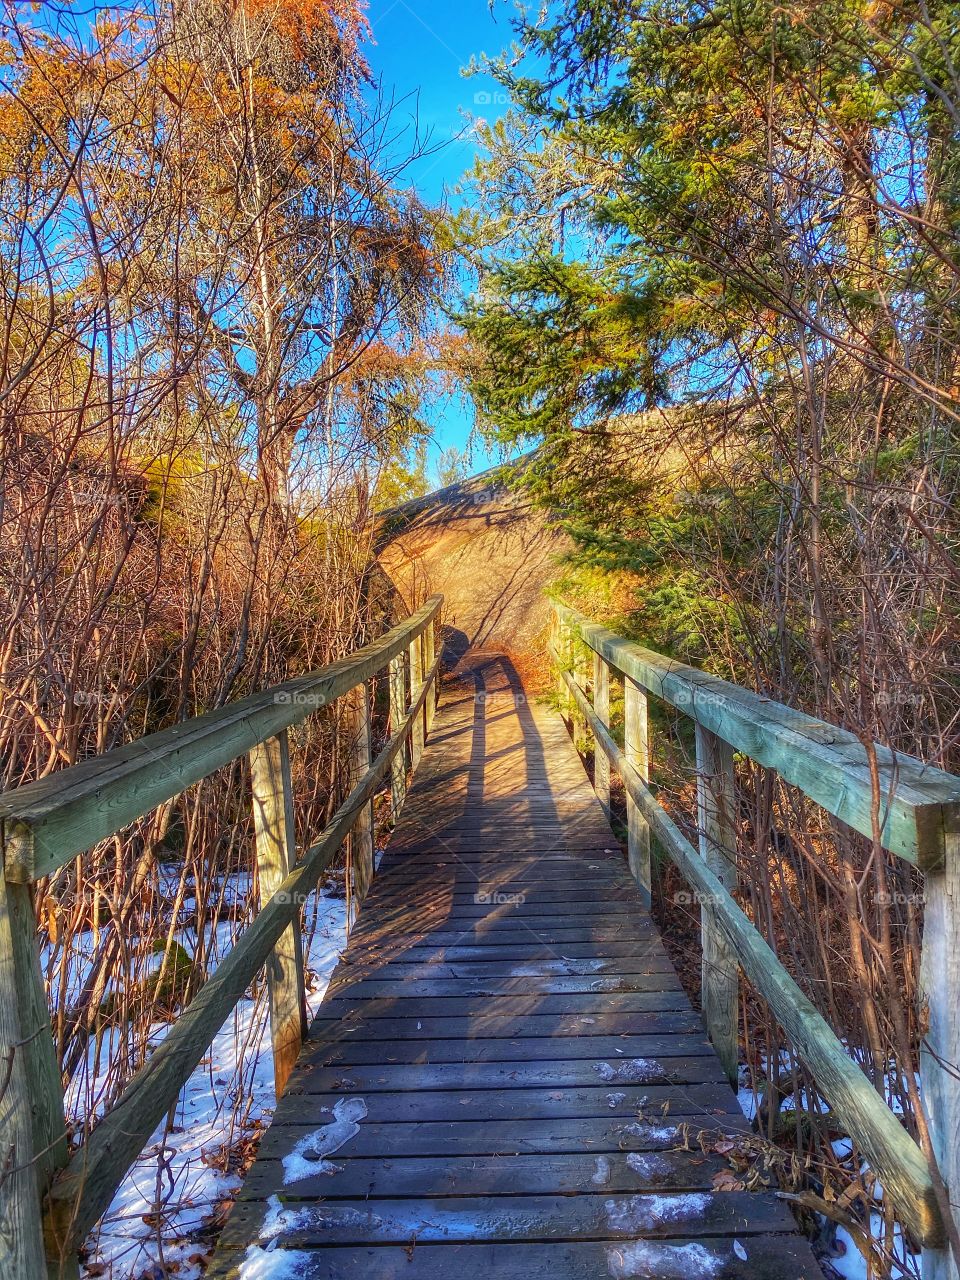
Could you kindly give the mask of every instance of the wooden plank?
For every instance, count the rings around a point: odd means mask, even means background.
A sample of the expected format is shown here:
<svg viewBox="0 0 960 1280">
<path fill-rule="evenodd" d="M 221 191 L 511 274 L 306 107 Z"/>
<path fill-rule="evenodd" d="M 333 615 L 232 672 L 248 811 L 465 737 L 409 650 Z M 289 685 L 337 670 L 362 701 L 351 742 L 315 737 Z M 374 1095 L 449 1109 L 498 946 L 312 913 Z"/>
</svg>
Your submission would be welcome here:
<svg viewBox="0 0 960 1280">
<path fill-rule="evenodd" d="M 736 1099 L 725 1082 L 681 1085 L 651 1085 L 636 1087 L 627 1085 L 542 1089 L 515 1087 L 508 1089 L 374 1093 L 364 1096 L 368 1119 L 374 1123 L 421 1123 L 470 1120 L 587 1118 L 612 1116 L 630 1121 L 645 1107 L 654 1115 L 663 1107 L 666 1114 L 688 1113 L 714 1115 L 739 1114 Z M 309 1076 L 301 1084 L 299 1074 L 278 1106 L 274 1124 L 302 1121 L 305 1103 L 331 1108 L 339 1101 L 338 1094 L 311 1089 Z"/>
<path fill-rule="evenodd" d="M 732 748 L 698 723 L 695 727 L 696 737 L 698 826 L 700 853 L 706 865 L 730 893 L 737 889 L 737 830 L 734 820 L 736 797 Z M 716 921 L 714 905 L 700 894 L 702 958 L 702 1003 L 709 1034 L 731 1083 L 736 1086 L 739 1054 L 738 1016 L 739 1012 L 739 981 L 736 955 Z"/>
<path fill-rule="evenodd" d="M 548 977 L 544 978 L 518 977 L 511 978 L 466 980 L 462 978 L 404 978 L 387 975 L 351 979 L 337 984 L 330 996 L 353 1001 L 384 998 L 394 1000 L 421 1000 L 425 998 L 476 999 L 530 998 L 536 996 L 666 992 L 678 992 L 682 990 L 675 974 L 663 972 L 658 974 Z"/>
<path fill-rule="evenodd" d="M 655 1058 L 659 1061 L 675 1057 L 711 1055 L 712 1049 L 701 1028 L 694 1033 L 626 1034 L 599 1035 L 585 1034 L 568 1038 L 558 1038 L 546 1048 L 540 1039 L 527 1037 L 462 1040 L 456 1039 L 399 1042 L 386 1048 L 377 1042 L 344 1039 L 328 1043 L 320 1035 L 306 1049 L 301 1059 L 304 1069 L 317 1065 L 493 1062 L 542 1060 L 545 1054 L 556 1064 L 579 1058 L 603 1058 L 614 1061 L 639 1057 Z"/>
<path fill-rule="evenodd" d="M 667 814 L 603 728 L 582 693 L 572 689 L 585 715 L 592 717 L 594 733 L 620 769 L 625 787 L 632 791 L 655 835 L 691 885 L 708 897 L 715 910 L 715 920 L 754 987 L 766 999 L 802 1061 L 812 1071 L 820 1089 L 867 1158 L 903 1218 L 920 1241 L 939 1247 L 943 1240 L 943 1228 L 930 1170 L 922 1153 L 844 1048 L 828 1024 L 793 980 L 742 910 Z"/>
<path fill-rule="evenodd" d="M 589 647 L 617 669 L 760 764 L 773 769 L 833 815 L 872 839 L 878 817 L 882 846 L 926 870 L 943 864 L 947 835 L 960 827 L 960 778 L 878 744 L 872 744 L 880 791 L 880 813 L 875 814 L 871 760 L 863 744 L 854 734 L 626 640 L 561 605 L 556 608 Z"/>
<path fill-rule="evenodd" d="M 616 1055 L 598 1059 L 560 1059 L 546 1058 L 474 1063 L 356 1064 L 345 1071 L 341 1064 L 311 1066 L 297 1077 L 309 1092 L 390 1092 L 432 1090 L 452 1091 L 483 1090 L 551 1089 L 581 1086 L 614 1087 L 659 1084 L 724 1084 L 724 1075 L 714 1054 L 702 1053 L 696 1056 L 680 1055 L 665 1064 L 647 1057 L 629 1058 Z M 540 1053 L 550 1054 L 541 1044 Z"/>
<path fill-rule="evenodd" d="M 730 1166 L 719 1156 L 692 1160 L 686 1152 L 627 1153 L 616 1151 L 602 1155 L 561 1153 L 507 1154 L 488 1156 L 401 1157 L 388 1160 L 376 1157 L 345 1157 L 338 1152 L 334 1171 L 321 1173 L 286 1184 L 284 1167 L 280 1160 L 256 1161 L 239 1192 L 242 1200 L 262 1199 L 272 1195 L 289 1195 L 293 1189 L 299 1198 L 379 1198 L 397 1194 L 400 1188 L 409 1196 L 452 1196 L 505 1194 L 523 1186 L 527 1194 L 567 1195 L 586 1192 L 601 1193 L 660 1190 L 713 1190 L 713 1176 Z"/>
<path fill-rule="evenodd" d="M 808 1243 L 795 1235 L 752 1236 L 746 1245 L 739 1237 L 679 1238 L 671 1241 L 530 1243 L 518 1244 L 481 1243 L 433 1245 L 409 1240 L 404 1246 L 303 1249 L 295 1253 L 298 1280 L 330 1280 L 331 1276 L 349 1275 L 354 1280 L 410 1280 L 412 1253 L 417 1280 L 449 1280 L 451 1273 L 466 1277 L 496 1276 L 498 1280 L 616 1280 L 630 1280 L 646 1276 L 664 1280 L 691 1280 L 692 1276 L 721 1277 L 725 1280 L 823 1280 Z M 222 1256 L 207 1273 L 208 1280 L 237 1280 L 239 1261 Z"/>
<path fill-rule="evenodd" d="M 535 1012 L 540 1017 L 597 1014 L 668 1012 L 690 1008 L 685 992 L 678 985 L 667 991 L 615 992 L 569 992 L 556 995 L 484 995 L 419 996 L 414 1011 L 409 1002 L 397 996 L 353 999 L 335 994 L 321 1005 L 315 1021 L 348 1019 L 352 1021 L 405 1017 L 503 1018 Z"/>
<path fill-rule="evenodd" d="M 228 763 L 340 697 L 361 680 L 367 680 L 412 642 L 410 637 L 419 635 L 440 608 L 441 597 L 433 597 L 419 610 L 373 643 L 317 672 L 299 677 L 90 759 L 0 796 L 0 819 L 3 825 L 6 877 L 13 882 L 29 882 L 54 872 L 73 856 L 89 848 Z"/>
<path fill-rule="evenodd" d="M 288 738 L 284 730 L 280 735 L 255 747 L 250 755 L 255 840 L 261 909 L 277 893 L 296 861 L 292 788 Z M 274 1060 L 276 1097 L 281 1097 L 307 1031 L 303 954 L 299 916 L 281 935 L 267 962 L 272 1048 Z"/>
<path fill-rule="evenodd" d="M 375 1123 L 364 1117 L 344 1151 L 344 1159 L 370 1155 L 385 1158 L 408 1156 L 476 1155 L 510 1153 L 607 1153 L 615 1151 L 661 1151 L 684 1147 L 685 1132 L 695 1141 L 698 1133 L 717 1138 L 751 1132 L 744 1117 L 731 1114 L 707 1115 L 687 1107 L 666 1117 L 652 1115 L 645 1119 L 614 1117 L 609 1112 L 598 1118 L 500 1119 L 477 1121 L 462 1119 L 453 1122 Z M 260 1158 L 273 1160 L 291 1152 L 300 1141 L 317 1137 L 318 1123 L 285 1123 L 281 1120 L 272 1124 L 262 1140 Z M 333 1117 L 318 1121 L 320 1128 Z"/>
<path fill-rule="evenodd" d="M 331 1040 L 350 1038 L 386 1041 L 524 1036 L 537 1038 L 542 1037 L 579 1036 L 584 1034 L 615 1035 L 660 1034 L 671 1032 L 695 1034 L 703 1030 L 699 1015 L 691 1011 L 591 1013 L 546 1016 L 535 1014 L 504 1015 L 496 1012 L 484 1017 L 458 1016 L 438 1016 L 350 1019 L 346 1021 L 322 1020 L 319 1029 Z M 324 1030 L 323 1021 L 329 1022 L 329 1030 Z"/>
<path fill-rule="evenodd" d="M 438 1242 L 589 1240 L 599 1238 L 622 1241 L 682 1237 L 695 1233 L 698 1238 L 736 1234 L 748 1239 L 755 1234 L 789 1230 L 795 1225 L 788 1208 L 772 1194 L 735 1192 L 675 1195 L 668 1192 L 655 1195 L 611 1193 L 561 1197 L 535 1196 L 458 1197 L 451 1199 L 298 1202 L 294 1211 L 274 1224 L 271 1237 L 279 1248 L 288 1247 L 406 1243 L 415 1237 L 418 1246 Z M 245 1240 L 256 1234 L 269 1209 L 264 1202 L 243 1201 L 238 1203 L 224 1233 Z"/>
<path fill-rule="evenodd" d="M 422 963 L 407 963 L 403 957 L 382 962 L 355 962 L 350 958 L 339 966 L 333 977 L 329 990 L 331 995 L 345 985 L 372 978 L 406 986 L 411 979 L 444 980 L 466 980 L 474 984 L 477 980 L 527 980 L 559 982 L 588 982 L 603 978 L 640 980 L 642 976 L 647 978 L 668 976 L 671 981 L 676 981 L 674 969 L 665 952 L 661 950 L 651 959 L 644 955 L 592 960 L 579 963 L 569 959 L 549 959 L 536 961 L 448 962 L 439 960 Z"/>
</svg>

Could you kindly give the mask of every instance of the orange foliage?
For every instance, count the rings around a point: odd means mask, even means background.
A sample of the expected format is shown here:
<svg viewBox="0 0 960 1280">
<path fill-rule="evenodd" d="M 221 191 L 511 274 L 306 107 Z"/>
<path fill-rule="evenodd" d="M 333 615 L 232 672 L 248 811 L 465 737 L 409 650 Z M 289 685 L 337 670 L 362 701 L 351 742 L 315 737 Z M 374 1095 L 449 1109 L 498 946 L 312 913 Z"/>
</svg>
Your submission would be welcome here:
<svg viewBox="0 0 960 1280">
<path fill-rule="evenodd" d="M 371 33 L 361 5 L 352 0 L 236 0 L 236 8 L 252 18 L 265 18 L 280 37 L 289 42 L 292 52 L 301 59 L 308 60 L 312 45 L 320 41 L 338 45 L 345 60 L 352 63 L 357 59 L 360 43 Z"/>
</svg>

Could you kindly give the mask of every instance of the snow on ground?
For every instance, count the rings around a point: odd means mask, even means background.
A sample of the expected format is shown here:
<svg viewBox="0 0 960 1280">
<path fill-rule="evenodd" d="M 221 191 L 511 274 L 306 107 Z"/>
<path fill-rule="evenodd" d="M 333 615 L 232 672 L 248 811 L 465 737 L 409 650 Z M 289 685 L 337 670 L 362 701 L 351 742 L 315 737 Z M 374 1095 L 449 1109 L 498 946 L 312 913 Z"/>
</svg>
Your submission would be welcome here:
<svg viewBox="0 0 960 1280">
<path fill-rule="evenodd" d="M 241 1179 L 227 1167 L 227 1149 L 269 1122 L 275 1105 L 274 1078 L 265 989 L 263 983 L 257 1000 L 245 996 L 218 1034 L 208 1052 L 183 1088 L 170 1128 L 162 1124 L 128 1174 L 88 1244 L 89 1256 L 82 1274 L 120 1280 L 161 1277 L 173 1262 L 177 1280 L 199 1280 L 204 1248 L 198 1237 L 222 1200 L 235 1194 Z M 307 1008 L 312 1016 L 323 998 L 333 970 L 346 943 L 345 899 L 317 894 L 314 926 L 305 960 L 308 977 Z M 234 925 L 218 925 L 214 954 L 222 958 L 229 949 Z M 274 1257 L 251 1259 L 251 1275 L 275 1275 Z M 94 1068 L 85 1083 L 85 1096 L 96 1098 L 98 1072 Z M 150 1041 L 159 1044 L 169 1027 L 158 1024 Z M 80 1106 L 79 1097 L 67 1097 L 68 1108 Z M 308 927 L 314 924 L 314 910 L 308 907 Z M 107 1063 L 111 1054 L 101 1049 L 100 1062 Z"/>
</svg>

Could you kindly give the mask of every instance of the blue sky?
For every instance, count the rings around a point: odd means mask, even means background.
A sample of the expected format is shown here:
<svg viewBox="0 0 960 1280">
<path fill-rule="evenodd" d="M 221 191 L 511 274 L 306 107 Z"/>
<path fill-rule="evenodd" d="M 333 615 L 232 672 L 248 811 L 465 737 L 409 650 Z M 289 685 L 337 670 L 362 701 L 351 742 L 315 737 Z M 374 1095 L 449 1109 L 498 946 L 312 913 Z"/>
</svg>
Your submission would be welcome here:
<svg viewBox="0 0 960 1280">
<path fill-rule="evenodd" d="M 368 48 L 368 60 L 375 76 L 381 80 L 385 94 L 396 97 L 396 125 L 417 121 L 421 135 L 429 134 L 432 153 L 413 163 L 408 178 L 427 202 L 435 204 L 445 200 L 455 208 L 458 199 L 453 191 L 462 174 L 472 165 L 475 151 L 468 127 L 469 116 L 493 117 L 505 110 L 503 92 L 489 76 L 462 77 L 461 72 L 475 54 L 497 54 L 511 43 L 510 15 L 515 11 L 512 3 L 497 0 L 492 10 L 487 0 L 371 0 L 367 15 L 373 32 L 374 45 Z M 430 450 L 431 470 L 441 449 L 451 445 L 463 448 L 470 428 L 470 409 L 453 401 L 437 410 L 435 438 Z M 477 448 L 471 470 L 480 470 L 497 460 Z"/>
</svg>

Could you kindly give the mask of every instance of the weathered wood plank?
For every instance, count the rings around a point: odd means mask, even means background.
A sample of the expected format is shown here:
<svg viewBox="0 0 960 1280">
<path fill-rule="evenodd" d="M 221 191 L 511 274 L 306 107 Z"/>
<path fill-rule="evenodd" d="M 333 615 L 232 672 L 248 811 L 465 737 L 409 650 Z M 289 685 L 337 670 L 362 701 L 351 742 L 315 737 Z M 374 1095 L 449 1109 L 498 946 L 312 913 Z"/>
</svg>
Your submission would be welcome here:
<svg viewBox="0 0 960 1280">
<path fill-rule="evenodd" d="M 315 1065 L 350 1064 L 423 1064 L 540 1061 L 548 1053 L 551 1062 L 557 1064 L 581 1058 L 602 1058 L 613 1061 L 641 1057 L 663 1061 L 668 1072 L 672 1064 L 664 1061 L 675 1057 L 712 1055 L 713 1051 L 701 1028 L 696 1033 L 628 1034 L 601 1035 L 587 1034 L 566 1038 L 558 1037 L 547 1047 L 540 1039 L 528 1037 L 397 1042 L 385 1049 L 377 1042 L 344 1039 L 328 1044 L 320 1035 L 307 1047 L 301 1060 L 305 1070 Z"/>
<path fill-rule="evenodd" d="M 713 1176 L 729 1166 L 722 1158 L 710 1157 L 692 1161 L 686 1152 L 629 1153 L 615 1151 L 602 1155 L 560 1153 L 546 1154 L 504 1154 L 489 1156 L 400 1157 L 389 1160 L 375 1157 L 345 1157 L 338 1152 L 336 1171 L 297 1180 L 292 1186 L 284 1182 L 285 1170 L 280 1160 L 256 1161 L 240 1190 L 240 1199 L 249 1200 L 295 1191 L 299 1198 L 381 1198 L 396 1194 L 399 1187 L 409 1196 L 450 1196 L 508 1194 L 522 1186 L 528 1195 L 559 1195 L 660 1190 L 713 1190 Z"/>
<path fill-rule="evenodd" d="M 433 1245 L 416 1242 L 394 1247 L 374 1246 L 298 1250 L 295 1256 L 298 1280 L 329 1280 L 330 1276 L 349 1275 L 356 1280 L 411 1280 L 411 1248 L 416 1266 L 416 1280 L 449 1280 L 451 1273 L 469 1279 L 493 1276 L 503 1280 L 619 1280 L 648 1276 L 663 1280 L 691 1280 L 692 1276 L 722 1277 L 729 1280 L 823 1280 L 808 1243 L 795 1235 L 752 1236 L 747 1245 L 737 1237 L 689 1238 L 670 1241 L 639 1240 L 631 1243 L 591 1242 Z M 208 1280 L 237 1280 L 240 1259 L 223 1256 L 207 1274 Z"/>
<path fill-rule="evenodd" d="M 788 1208 L 772 1194 L 730 1192 L 719 1194 L 656 1195 L 607 1193 L 576 1196 L 501 1196 L 485 1198 L 458 1197 L 454 1199 L 404 1200 L 297 1202 L 286 1216 L 273 1223 L 271 1238 L 282 1247 L 407 1243 L 414 1236 L 418 1245 L 442 1242 L 587 1240 L 599 1238 L 617 1241 L 682 1237 L 695 1233 L 699 1238 L 736 1234 L 748 1239 L 754 1234 L 791 1230 L 794 1224 Z M 245 1240 L 256 1234 L 269 1208 L 263 1202 L 243 1201 L 238 1204 L 224 1233 Z"/>
</svg>

